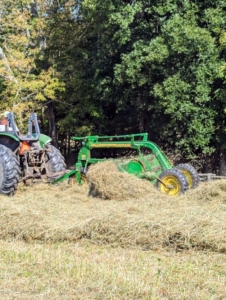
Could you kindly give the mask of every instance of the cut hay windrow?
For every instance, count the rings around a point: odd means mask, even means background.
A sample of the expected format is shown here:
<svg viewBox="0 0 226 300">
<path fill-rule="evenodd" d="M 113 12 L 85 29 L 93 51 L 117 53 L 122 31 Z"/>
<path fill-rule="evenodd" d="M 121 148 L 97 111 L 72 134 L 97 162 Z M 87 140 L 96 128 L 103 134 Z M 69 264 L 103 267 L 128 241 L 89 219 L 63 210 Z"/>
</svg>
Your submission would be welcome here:
<svg viewBox="0 0 226 300">
<path fill-rule="evenodd" d="M 174 197 L 168 197 L 162 194 L 144 180 L 139 180 L 134 176 L 139 185 L 136 190 L 127 194 L 122 190 L 121 185 L 116 191 L 115 200 L 111 191 L 107 195 L 111 201 L 104 201 L 100 198 L 87 197 L 87 186 L 72 186 L 62 184 L 58 186 L 41 184 L 27 187 L 20 183 L 18 191 L 14 197 L 0 196 L 0 237 L 4 240 L 24 240 L 28 242 L 39 241 L 57 242 L 66 241 L 77 242 L 82 240 L 97 244 L 105 244 L 127 248 L 138 247 L 144 249 L 169 249 L 179 251 L 191 249 L 208 250 L 219 252 L 226 252 L 226 180 L 203 183 L 197 189 L 189 191 L 184 196 Z M 115 170 L 112 182 L 122 181 L 121 173 Z M 100 169 L 98 174 L 99 178 L 106 171 Z M 146 188 L 142 190 L 144 184 Z M 123 194 L 122 198 L 119 193 Z"/>
<path fill-rule="evenodd" d="M 116 165 L 113 161 L 107 161 L 92 165 L 89 170 L 88 175 L 90 184 L 89 189 L 89 195 L 94 197 L 98 197 L 108 201 L 112 199 L 117 200 L 122 200 L 135 199 L 145 197 L 153 195 L 159 196 L 159 193 L 153 185 L 149 182 L 145 180 L 140 179 L 133 175 L 127 173 L 123 173 L 119 171 Z"/>
</svg>

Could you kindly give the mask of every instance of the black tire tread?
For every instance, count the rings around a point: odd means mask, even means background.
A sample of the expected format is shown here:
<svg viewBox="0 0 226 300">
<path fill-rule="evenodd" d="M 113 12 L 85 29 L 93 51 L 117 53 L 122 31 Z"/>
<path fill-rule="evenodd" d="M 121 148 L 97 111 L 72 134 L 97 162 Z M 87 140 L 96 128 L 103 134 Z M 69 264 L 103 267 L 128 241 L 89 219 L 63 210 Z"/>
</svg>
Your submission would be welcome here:
<svg viewBox="0 0 226 300">
<path fill-rule="evenodd" d="M 65 171 L 66 169 L 65 159 L 64 158 L 58 149 L 52 145 L 48 145 L 47 159 L 47 163 L 48 169 L 49 172 L 54 173 Z M 58 176 L 54 176 L 53 179 L 56 179 L 60 177 L 62 175 L 56 175 Z"/>
<path fill-rule="evenodd" d="M 175 168 L 179 169 L 181 171 L 185 170 L 185 171 L 189 172 L 192 178 L 192 185 L 191 189 L 193 189 L 197 187 L 198 187 L 199 183 L 199 177 L 198 173 L 195 168 L 191 165 L 186 163 L 180 163 L 182 164 L 178 164 Z"/>
<path fill-rule="evenodd" d="M 0 193 L 3 194 L 10 195 L 8 194 L 13 194 L 17 188 L 18 183 L 20 179 L 21 173 L 20 165 L 18 160 L 15 154 L 10 149 L 3 145 L 0 145 L 0 163 L 2 164 L 3 174 L 0 176 L 3 176 L 3 179 L 2 183 L 0 187 Z"/>
</svg>

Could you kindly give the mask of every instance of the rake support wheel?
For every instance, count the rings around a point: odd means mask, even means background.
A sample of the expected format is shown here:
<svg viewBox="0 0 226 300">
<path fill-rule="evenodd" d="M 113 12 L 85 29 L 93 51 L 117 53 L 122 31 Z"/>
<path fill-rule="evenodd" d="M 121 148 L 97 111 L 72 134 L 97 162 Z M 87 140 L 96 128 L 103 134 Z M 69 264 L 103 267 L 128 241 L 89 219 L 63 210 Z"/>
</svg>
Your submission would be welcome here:
<svg viewBox="0 0 226 300">
<path fill-rule="evenodd" d="M 188 188 L 188 183 L 186 178 L 184 174 L 177 169 L 173 168 L 175 169 L 169 169 L 162 172 L 157 183 L 157 185 L 161 192 L 167 194 L 171 196 L 177 196 L 181 194 L 185 193 Z"/>
<path fill-rule="evenodd" d="M 188 183 L 188 187 L 189 189 L 193 189 L 197 187 L 199 184 L 199 177 L 198 173 L 194 167 L 189 164 L 180 164 L 175 167 L 182 172 L 185 176 L 187 179 Z"/>
<path fill-rule="evenodd" d="M 79 184 L 76 180 L 76 175 L 72 176 L 71 176 L 68 181 L 68 184 L 74 185 L 78 185 Z M 86 175 L 87 174 L 82 173 L 81 176 L 81 180 L 80 184 L 82 185 L 84 184 L 88 184 L 88 179 Z"/>
</svg>

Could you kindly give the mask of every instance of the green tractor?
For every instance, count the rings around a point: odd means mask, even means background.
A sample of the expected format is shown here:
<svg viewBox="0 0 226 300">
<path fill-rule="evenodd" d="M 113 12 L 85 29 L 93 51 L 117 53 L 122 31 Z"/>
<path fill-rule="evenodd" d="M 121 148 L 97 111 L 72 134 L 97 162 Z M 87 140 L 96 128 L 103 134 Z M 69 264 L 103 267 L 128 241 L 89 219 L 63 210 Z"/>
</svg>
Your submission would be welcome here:
<svg viewBox="0 0 226 300">
<path fill-rule="evenodd" d="M 72 137 L 73 140 L 77 141 L 81 141 L 81 148 L 78 155 L 78 159 L 74 170 L 71 171 L 55 181 L 57 182 L 72 178 L 81 184 L 86 181 L 87 173 L 88 169 L 91 164 L 107 160 L 106 154 L 112 153 L 117 157 L 113 160 L 117 165 L 120 171 L 132 174 L 140 178 L 148 180 L 158 187 L 161 192 L 172 196 L 176 196 L 185 192 L 189 188 L 196 188 L 199 183 L 199 176 L 195 168 L 188 164 L 180 164 L 174 167 L 165 155 L 156 144 L 147 140 L 149 134 L 145 133 L 137 134 L 113 136 L 100 136 Z M 116 150 L 120 150 L 118 156 L 116 154 Z M 125 158 L 125 153 L 129 154 Z M 112 158 L 110 155 L 108 158 Z"/>
<path fill-rule="evenodd" d="M 20 133 L 16 125 L 14 118 L 14 115 L 11 111 L 6 118 L 6 124 L 0 126 L 0 193 L 3 194 L 9 195 L 13 194 L 16 189 L 19 182 L 22 181 L 27 184 L 40 181 L 49 182 L 56 180 L 66 172 L 66 165 L 64 159 L 59 150 L 56 149 L 51 143 L 51 138 L 43 134 L 41 135 L 36 113 L 31 114 L 28 121 L 28 131 L 25 135 Z"/>
</svg>

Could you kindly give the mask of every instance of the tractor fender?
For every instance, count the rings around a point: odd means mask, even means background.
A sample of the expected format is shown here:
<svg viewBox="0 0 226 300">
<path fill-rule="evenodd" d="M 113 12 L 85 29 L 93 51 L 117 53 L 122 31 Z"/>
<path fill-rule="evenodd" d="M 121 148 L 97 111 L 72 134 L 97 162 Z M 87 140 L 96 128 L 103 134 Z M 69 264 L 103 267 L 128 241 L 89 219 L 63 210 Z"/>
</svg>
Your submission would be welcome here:
<svg viewBox="0 0 226 300">
<path fill-rule="evenodd" d="M 44 148 L 44 146 L 52 141 L 52 139 L 48 136 L 44 134 L 40 134 L 39 140 L 41 148 Z"/>
<path fill-rule="evenodd" d="M 20 144 L 20 140 L 15 136 L 11 134 L 7 133 L 2 133 L 1 131 L 0 136 L 0 144 L 10 149 L 14 152 L 19 146 Z"/>
<path fill-rule="evenodd" d="M 18 142 L 19 142 L 19 139 L 15 136 L 11 134 L 7 133 L 0 133 L 0 137 L 3 136 L 9 137 Z"/>
</svg>

